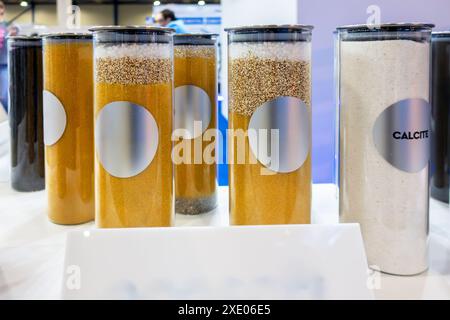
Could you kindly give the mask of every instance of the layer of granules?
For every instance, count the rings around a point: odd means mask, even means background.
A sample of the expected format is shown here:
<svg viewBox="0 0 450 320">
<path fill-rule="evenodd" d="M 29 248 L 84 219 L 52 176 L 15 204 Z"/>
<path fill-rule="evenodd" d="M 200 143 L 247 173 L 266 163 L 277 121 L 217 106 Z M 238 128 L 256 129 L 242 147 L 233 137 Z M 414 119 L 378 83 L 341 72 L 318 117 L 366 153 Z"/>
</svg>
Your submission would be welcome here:
<svg viewBox="0 0 450 320">
<path fill-rule="evenodd" d="M 95 83 L 95 106 L 94 113 L 97 114 L 104 106 L 112 101 L 131 101 L 136 104 L 143 107 L 152 114 L 158 126 L 159 140 L 158 149 L 150 165 L 137 175 L 127 178 L 120 178 L 110 175 L 96 158 L 95 164 L 96 168 L 95 172 L 96 198 L 96 225 L 101 228 L 139 227 L 167 227 L 172 225 L 174 208 L 173 179 L 173 166 L 171 158 L 172 143 L 171 139 L 172 127 L 172 81 L 162 84 L 140 85 L 130 85 Z"/>
<path fill-rule="evenodd" d="M 216 56 L 216 50 L 215 46 L 207 45 L 178 45 L 174 47 L 174 54 L 175 58 L 197 58 L 214 59 Z"/>
<path fill-rule="evenodd" d="M 230 61 L 229 72 L 229 111 L 248 116 L 251 116 L 257 107 L 266 102 L 281 96 L 287 96 L 296 97 L 300 99 L 310 106 L 310 84 L 311 78 L 310 63 L 306 61 L 267 59 L 251 56 L 250 57 L 233 59 Z"/>
<path fill-rule="evenodd" d="M 95 79 L 97 83 L 119 84 L 154 84 L 171 82 L 173 71 L 171 59 L 161 58 L 122 57 L 121 58 L 101 57 L 96 59 L 95 74 Z"/>
<path fill-rule="evenodd" d="M 216 194 L 207 197 L 187 198 L 182 198 L 176 197 L 175 208 L 176 213 L 188 215 L 195 215 L 203 213 L 206 213 L 211 211 L 217 207 L 217 198 Z"/>
</svg>

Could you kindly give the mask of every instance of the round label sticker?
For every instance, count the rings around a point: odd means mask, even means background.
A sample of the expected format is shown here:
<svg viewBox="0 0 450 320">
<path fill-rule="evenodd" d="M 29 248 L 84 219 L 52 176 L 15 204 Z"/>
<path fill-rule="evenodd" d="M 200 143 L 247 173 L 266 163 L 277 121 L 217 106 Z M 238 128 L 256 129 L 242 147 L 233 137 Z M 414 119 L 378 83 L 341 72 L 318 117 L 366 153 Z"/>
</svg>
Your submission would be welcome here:
<svg viewBox="0 0 450 320">
<path fill-rule="evenodd" d="M 98 158 L 104 169 L 110 174 L 116 177 L 123 178 L 128 178 L 137 175 L 146 169 L 153 159 L 157 151 L 159 139 L 158 128 L 156 121 L 150 112 L 145 108 L 139 105 L 125 101 L 116 101 L 108 104 L 100 110 L 95 121 L 95 145 Z"/>
<path fill-rule="evenodd" d="M 265 103 L 258 107 L 251 117 L 248 128 L 248 133 L 250 149 L 259 162 L 271 170 L 280 173 L 286 173 L 295 171 L 303 165 L 309 155 L 311 136 L 310 115 L 307 105 L 300 99 L 293 97 L 279 97 L 275 99 Z"/>
<path fill-rule="evenodd" d="M 44 141 L 45 145 L 50 146 L 56 143 L 63 135 L 66 128 L 67 118 L 65 110 L 63 105 L 57 97 L 49 91 L 45 90 L 43 92 L 43 117 L 44 137 Z"/>
<path fill-rule="evenodd" d="M 209 126 L 211 119 L 211 102 L 207 93 L 202 89 L 193 85 L 186 85 L 175 88 L 175 101 L 174 126 L 177 135 L 186 139 L 193 139 L 202 135 Z"/>
<path fill-rule="evenodd" d="M 420 99 L 405 99 L 393 104 L 384 110 L 378 117 L 373 128 L 373 138 L 375 146 L 381 156 L 388 162 L 395 167 L 403 171 L 412 173 L 421 171 L 427 166 L 430 156 L 430 133 L 431 109 L 429 104 L 426 100 Z"/>
</svg>

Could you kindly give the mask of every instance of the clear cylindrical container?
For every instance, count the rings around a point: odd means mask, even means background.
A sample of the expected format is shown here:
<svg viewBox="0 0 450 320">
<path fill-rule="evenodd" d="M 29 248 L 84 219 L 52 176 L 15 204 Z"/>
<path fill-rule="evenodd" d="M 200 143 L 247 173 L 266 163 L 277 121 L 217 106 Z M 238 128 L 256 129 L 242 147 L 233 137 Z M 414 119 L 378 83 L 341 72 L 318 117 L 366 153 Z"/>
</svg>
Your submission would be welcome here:
<svg viewBox="0 0 450 320">
<path fill-rule="evenodd" d="M 430 43 L 432 24 L 407 24 L 383 24 L 378 28 L 371 28 L 366 25 L 338 27 L 337 48 L 339 123 L 339 171 L 340 221 L 345 223 L 352 222 L 360 224 L 370 267 L 387 273 L 403 275 L 417 274 L 427 269 L 427 245 L 429 198 L 428 180 L 430 149 Z"/>
<path fill-rule="evenodd" d="M 310 223 L 311 201 L 311 38 L 312 26 L 294 25 L 290 26 L 264 26 L 244 27 L 227 29 L 228 33 L 228 90 L 229 124 L 228 150 L 229 154 L 230 220 L 233 225 L 299 224 Z"/>
<path fill-rule="evenodd" d="M 175 164 L 175 186 L 176 212 L 178 213 L 194 215 L 211 211 L 217 206 L 217 185 L 216 178 L 217 174 L 216 161 L 216 145 L 215 134 L 217 130 L 217 40 L 217 35 L 211 34 L 182 34 L 174 36 L 174 84 L 175 100 L 174 125 L 176 141 L 174 147 L 173 160 Z"/>
<path fill-rule="evenodd" d="M 95 163 L 96 207 L 96 223 L 101 228 L 137 227 L 157 227 L 172 226 L 174 218 L 173 172 L 173 164 L 171 158 L 172 145 L 173 79 L 173 29 L 151 27 L 99 27 L 91 29 L 94 33 L 95 83 L 95 139 L 96 159 Z"/>
<path fill-rule="evenodd" d="M 48 214 L 51 221 L 60 224 L 79 224 L 93 220 L 95 215 L 94 188 L 93 99 L 93 52 L 92 35 L 88 34 L 59 33 L 44 36 L 44 140 L 46 147 L 46 185 L 48 201 Z"/>
<path fill-rule="evenodd" d="M 432 113 L 431 140 L 431 173 L 430 171 L 431 181 L 430 192 L 432 197 L 444 202 L 449 202 L 449 153 L 450 136 L 449 126 L 450 118 L 450 31 L 432 32 L 432 84 L 431 91 Z"/>
<path fill-rule="evenodd" d="M 10 103 L 9 110 L 9 119 L 11 134 L 11 186 L 18 191 L 36 191 L 45 189 L 45 174 L 43 128 L 43 107 L 42 88 L 43 84 L 42 61 L 42 41 L 40 37 L 18 36 L 8 38 L 9 92 Z"/>
</svg>

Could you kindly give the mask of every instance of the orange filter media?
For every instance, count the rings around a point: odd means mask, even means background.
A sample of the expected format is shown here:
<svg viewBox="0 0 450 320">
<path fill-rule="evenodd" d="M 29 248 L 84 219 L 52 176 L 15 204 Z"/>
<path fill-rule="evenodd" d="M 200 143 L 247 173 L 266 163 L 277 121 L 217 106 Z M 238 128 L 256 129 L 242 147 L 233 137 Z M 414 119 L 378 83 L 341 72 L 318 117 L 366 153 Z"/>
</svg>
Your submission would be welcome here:
<svg viewBox="0 0 450 320">
<path fill-rule="evenodd" d="M 92 36 L 85 34 L 57 34 L 44 37 L 44 134 L 46 166 L 46 186 L 48 201 L 48 216 L 51 221 L 60 224 L 77 224 L 86 222 L 94 219 L 94 161 L 93 108 L 93 55 Z"/>
</svg>

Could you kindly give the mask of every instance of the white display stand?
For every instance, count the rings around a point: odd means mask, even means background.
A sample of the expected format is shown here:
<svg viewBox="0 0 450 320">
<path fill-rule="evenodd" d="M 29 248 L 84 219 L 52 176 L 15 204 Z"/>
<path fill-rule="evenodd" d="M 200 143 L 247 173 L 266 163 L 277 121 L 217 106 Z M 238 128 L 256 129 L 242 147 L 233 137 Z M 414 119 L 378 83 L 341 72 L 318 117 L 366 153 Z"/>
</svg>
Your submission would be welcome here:
<svg viewBox="0 0 450 320">
<path fill-rule="evenodd" d="M 63 283 L 63 298 L 74 299 L 353 299 L 373 299 L 369 286 L 366 258 L 359 227 L 356 223 L 336 225 L 310 225 L 243 227 L 195 227 L 139 229 L 109 229 L 70 232 L 67 239 Z"/>
</svg>

